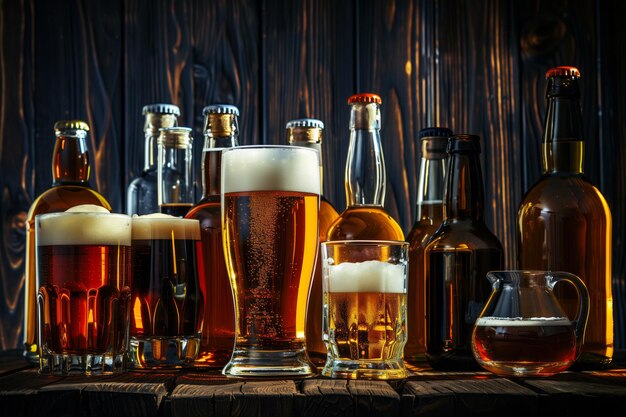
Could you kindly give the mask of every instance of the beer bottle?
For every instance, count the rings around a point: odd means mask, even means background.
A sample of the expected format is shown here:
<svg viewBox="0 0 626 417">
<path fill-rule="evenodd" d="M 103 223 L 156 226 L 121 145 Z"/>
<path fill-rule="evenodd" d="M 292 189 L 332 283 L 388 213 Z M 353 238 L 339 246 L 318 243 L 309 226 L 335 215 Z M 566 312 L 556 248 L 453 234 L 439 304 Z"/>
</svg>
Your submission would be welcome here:
<svg viewBox="0 0 626 417">
<path fill-rule="evenodd" d="M 448 166 L 444 199 L 444 221 L 425 248 L 426 300 L 427 326 L 426 336 L 427 358 L 433 368 L 445 370 L 471 370 L 480 369 L 471 352 L 471 338 L 473 327 L 491 292 L 491 286 L 486 277 L 487 271 L 503 269 L 503 250 L 500 242 L 487 227 L 483 219 L 484 203 L 484 191 L 479 157 L 480 149 L 479 136 L 462 134 L 451 137 L 448 143 Z"/>
<path fill-rule="evenodd" d="M 235 340 L 235 312 L 232 292 L 223 249 L 220 194 L 221 186 L 221 161 L 222 149 L 238 146 L 238 121 L 239 111 L 237 107 L 230 105 L 217 104 L 205 107 L 203 111 L 204 119 L 204 139 L 202 170 L 202 184 L 203 194 L 201 200 L 187 213 L 186 218 L 199 220 L 200 224 L 202 244 L 202 253 L 204 260 L 204 277 L 200 277 L 201 291 L 204 299 L 202 336 L 199 353 L 193 366 L 202 367 L 223 367 L 230 360 Z"/>
<path fill-rule="evenodd" d="M 145 117 L 144 129 L 145 143 L 145 154 L 144 171 L 129 184 L 127 192 L 127 214 L 130 215 L 136 214 L 141 215 L 159 212 L 159 207 L 157 201 L 157 140 L 160 128 L 164 128 L 176 126 L 177 122 L 177 118 L 180 114 L 180 110 L 177 106 L 169 104 L 151 104 L 143 107 L 142 113 Z"/>
<path fill-rule="evenodd" d="M 448 139 L 454 134 L 447 128 L 425 128 L 420 131 L 418 136 L 421 148 L 421 156 L 417 195 L 416 210 L 417 214 L 415 222 L 407 237 L 409 244 L 408 297 L 407 306 L 408 310 L 407 319 L 407 343 L 404 350 L 404 358 L 409 362 L 416 362 L 425 360 L 426 342 L 425 338 L 426 330 L 424 257 L 424 250 L 429 240 L 442 223 L 443 219 L 443 198 L 445 186 L 446 161 L 447 155 L 446 150 Z"/>
<path fill-rule="evenodd" d="M 579 71 L 573 67 L 556 67 L 547 71 L 546 77 L 548 81 L 546 97 L 548 102 L 543 139 L 543 175 L 524 197 L 517 214 L 517 243 L 519 265 L 523 269 L 565 271 L 577 275 L 585 282 L 591 296 L 590 310 L 582 352 L 574 367 L 581 368 L 599 368 L 611 362 L 613 351 L 613 313 L 612 309 L 611 266 L 612 222 L 610 210 L 605 199 L 599 190 L 587 180 L 583 173 L 584 136 L 580 103 Z M 554 288 L 557 297 L 569 317 L 573 319 L 576 315 L 577 295 L 574 289 L 565 285 Z"/>
<path fill-rule="evenodd" d="M 347 207 L 329 228 L 327 235 L 328 241 L 345 240 L 404 240 L 404 235 L 399 225 L 383 208 L 386 186 L 386 172 L 380 134 L 380 106 L 383 102 L 377 94 L 355 94 L 348 99 L 348 103 L 351 107 L 350 130 L 350 140 L 345 175 L 345 183 Z"/>
<path fill-rule="evenodd" d="M 326 360 L 326 348 L 322 338 L 322 273 L 321 254 L 318 254 L 309 296 L 306 315 L 306 324 L 305 333 L 307 350 L 310 358 L 316 366 L 322 366 Z M 319 119 L 296 119 L 288 122 L 286 126 L 289 143 L 295 146 L 310 147 L 319 151 L 320 171 L 320 179 L 323 180 L 322 145 L 322 140 L 324 125 Z M 320 186 L 319 235 L 319 243 L 326 241 L 328 229 L 338 216 L 337 212 L 330 202 L 323 195 L 323 181 L 320 181 Z"/>
<path fill-rule="evenodd" d="M 177 217 L 184 217 L 189 211 L 195 202 L 194 193 L 192 155 L 193 138 L 191 133 L 192 129 L 188 127 L 168 127 L 159 129 L 159 135 L 157 141 L 157 201 L 160 212 Z"/>
<path fill-rule="evenodd" d="M 40 195 L 31 205 L 27 217 L 27 225 L 25 269 L 24 352 L 24 356 L 31 364 L 39 364 L 39 353 L 37 343 L 37 294 L 36 267 L 35 216 L 40 214 L 64 211 L 74 206 L 84 204 L 91 204 L 101 206 L 111 211 L 111 207 L 104 197 L 90 187 L 89 180 L 91 169 L 86 137 L 89 130 L 87 123 L 79 120 L 56 121 L 54 128 L 56 139 L 52 160 L 52 187 Z"/>
</svg>

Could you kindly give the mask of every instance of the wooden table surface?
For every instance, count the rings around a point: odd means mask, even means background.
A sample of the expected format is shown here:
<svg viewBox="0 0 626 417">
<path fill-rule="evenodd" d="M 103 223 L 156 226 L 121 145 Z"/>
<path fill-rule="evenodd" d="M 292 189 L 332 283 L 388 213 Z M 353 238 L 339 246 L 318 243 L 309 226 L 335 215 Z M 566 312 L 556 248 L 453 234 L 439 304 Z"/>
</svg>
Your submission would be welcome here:
<svg viewBox="0 0 626 417">
<path fill-rule="evenodd" d="M 28 367 L 16 352 L 0 353 L 0 416 L 233 416 L 438 416 L 472 416 L 476 415 L 561 417 L 566 413 L 573 415 L 624 415 L 626 408 L 626 367 L 614 365 L 609 370 L 594 372 L 567 372 L 548 378 L 510 379 L 497 377 L 490 373 L 436 372 L 426 368 L 411 368 L 411 376 L 406 380 L 390 382 L 378 381 L 355 381 L 320 379 L 259 381 L 226 379 L 217 371 L 130 372 L 120 375 L 96 377 L 64 377 L 40 376 L 34 368 Z"/>
</svg>

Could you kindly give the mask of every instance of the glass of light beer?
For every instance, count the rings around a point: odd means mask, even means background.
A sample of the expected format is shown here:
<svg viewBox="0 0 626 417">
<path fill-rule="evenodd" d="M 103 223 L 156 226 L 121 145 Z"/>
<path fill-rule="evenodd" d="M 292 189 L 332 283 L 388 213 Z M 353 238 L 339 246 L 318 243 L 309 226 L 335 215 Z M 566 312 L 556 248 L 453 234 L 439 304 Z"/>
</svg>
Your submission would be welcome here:
<svg viewBox="0 0 626 417">
<path fill-rule="evenodd" d="M 313 368 L 305 349 L 305 315 L 310 284 L 318 247 L 318 221 L 320 185 L 319 156 L 316 150 L 286 146 L 244 146 L 225 150 L 222 155 L 222 187 L 221 191 L 223 242 L 227 265 L 236 307 L 236 341 L 232 358 L 223 370 L 224 375 L 236 377 L 257 376 L 307 376 L 313 374 Z"/>
<path fill-rule="evenodd" d="M 204 260 L 196 254 L 201 252 L 200 228 L 198 220 L 180 218 L 169 215 L 156 213 L 148 215 L 132 217 L 132 264 L 133 268 L 132 307 L 130 341 L 131 362 L 134 368 L 174 368 L 192 366 L 198 353 L 203 317 L 204 303 L 199 284 L 199 276 L 203 276 Z"/>
<path fill-rule="evenodd" d="M 126 215 L 108 213 L 107 209 L 99 208 L 105 212 L 83 212 L 92 209 L 79 206 L 70 212 L 54 213 L 35 216 L 39 327 L 38 332 L 40 347 L 40 372 L 45 374 L 64 375 L 105 374 L 125 371 L 128 350 L 130 291 L 131 218 Z"/>
<path fill-rule="evenodd" d="M 403 349 L 406 342 L 407 258 L 408 243 L 397 241 L 354 241 L 322 242 L 323 288 L 324 303 L 323 310 L 323 336 L 327 349 L 327 360 L 321 375 L 337 378 L 358 379 L 397 379 L 406 377 L 407 373 L 402 360 Z"/>
</svg>

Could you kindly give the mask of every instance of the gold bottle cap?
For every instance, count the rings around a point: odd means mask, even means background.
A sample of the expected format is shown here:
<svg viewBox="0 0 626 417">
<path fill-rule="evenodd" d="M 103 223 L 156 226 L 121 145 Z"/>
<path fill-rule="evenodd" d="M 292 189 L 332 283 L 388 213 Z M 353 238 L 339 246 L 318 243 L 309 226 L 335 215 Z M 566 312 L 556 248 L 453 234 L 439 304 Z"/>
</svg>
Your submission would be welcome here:
<svg viewBox="0 0 626 417">
<path fill-rule="evenodd" d="M 235 105 L 221 104 L 215 104 L 204 107 L 203 111 L 204 118 L 204 126 L 203 131 L 206 136 L 213 137 L 224 137 L 238 134 L 237 116 L 239 116 L 239 110 Z"/>
<path fill-rule="evenodd" d="M 321 143 L 323 134 L 324 124 L 323 122 L 317 119 L 307 118 L 302 119 L 297 119 L 289 121 L 286 125 L 286 129 L 288 133 L 289 144 L 300 143 Z"/>
<path fill-rule="evenodd" d="M 55 134 L 59 135 L 68 130 L 81 130 L 87 132 L 89 131 L 89 125 L 85 122 L 81 120 L 60 120 L 62 121 L 57 121 L 54 125 Z"/>
<path fill-rule="evenodd" d="M 190 148 L 193 140 L 191 133 L 192 129 L 187 127 L 170 127 L 159 129 L 158 145 L 170 148 L 178 148 L 176 149 Z"/>
</svg>

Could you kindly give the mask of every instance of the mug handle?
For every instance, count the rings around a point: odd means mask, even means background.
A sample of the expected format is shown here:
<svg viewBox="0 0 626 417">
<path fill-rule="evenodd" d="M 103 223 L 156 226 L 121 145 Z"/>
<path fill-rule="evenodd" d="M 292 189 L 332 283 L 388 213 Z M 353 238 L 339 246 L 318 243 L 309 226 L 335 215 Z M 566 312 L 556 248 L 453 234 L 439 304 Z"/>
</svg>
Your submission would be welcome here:
<svg viewBox="0 0 626 417">
<path fill-rule="evenodd" d="M 584 341 L 585 331 L 589 313 L 589 307 L 590 301 L 587 288 L 584 282 L 577 276 L 571 273 L 558 271 L 559 272 L 547 272 L 548 284 L 551 291 L 558 282 L 563 281 L 570 283 L 575 287 L 579 297 L 579 307 L 577 316 L 575 320 L 576 350 L 576 359 L 580 354 L 581 347 Z"/>
</svg>

